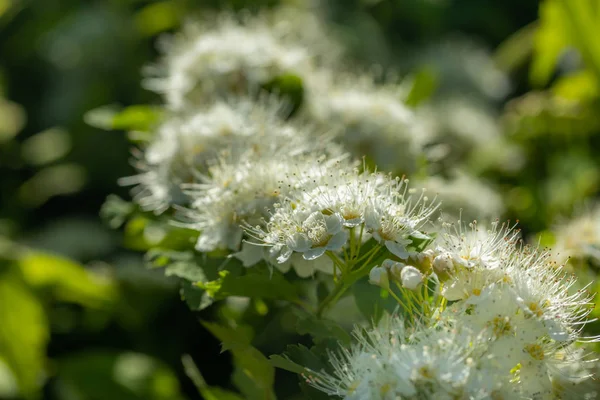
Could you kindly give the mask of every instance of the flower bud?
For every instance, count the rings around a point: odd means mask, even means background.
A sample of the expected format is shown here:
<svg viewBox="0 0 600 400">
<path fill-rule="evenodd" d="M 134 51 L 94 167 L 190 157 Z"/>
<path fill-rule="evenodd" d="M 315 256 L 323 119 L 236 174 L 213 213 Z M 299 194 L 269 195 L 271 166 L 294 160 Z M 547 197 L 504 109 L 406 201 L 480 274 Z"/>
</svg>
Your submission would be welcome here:
<svg viewBox="0 0 600 400">
<path fill-rule="evenodd" d="M 381 267 L 386 269 L 388 270 L 392 270 L 391 269 L 397 262 L 393 260 L 389 259 L 386 259 L 382 262 Z"/>
<path fill-rule="evenodd" d="M 432 263 L 435 257 L 435 253 L 433 249 L 428 249 L 421 252 L 416 252 L 411 255 L 411 260 L 414 261 L 414 266 L 418 268 L 423 274 L 428 274 L 432 266 Z"/>
<path fill-rule="evenodd" d="M 375 266 L 377 267 L 372 268 L 369 274 L 369 282 L 374 285 L 387 289 L 389 288 L 389 281 L 388 270 L 382 267 Z"/>
<path fill-rule="evenodd" d="M 402 286 L 410 290 L 416 290 L 423 281 L 424 275 L 416 268 L 412 266 L 405 266 L 401 272 L 401 276 Z"/>
<path fill-rule="evenodd" d="M 447 275 L 453 268 L 453 264 L 451 255 L 447 254 L 441 254 L 434 258 L 432 264 L 434 270 L 438 275 Z"/>
<path fill-rule="evenodd" d="M 406 265 L 402 263 L 398 262 L 393 264 L 390 269 L 390 274 L 393 279 L 397 281 L 401 281 L 402 280 L 401 275 L 402 270 L 406 267 Z"/>
</svg>

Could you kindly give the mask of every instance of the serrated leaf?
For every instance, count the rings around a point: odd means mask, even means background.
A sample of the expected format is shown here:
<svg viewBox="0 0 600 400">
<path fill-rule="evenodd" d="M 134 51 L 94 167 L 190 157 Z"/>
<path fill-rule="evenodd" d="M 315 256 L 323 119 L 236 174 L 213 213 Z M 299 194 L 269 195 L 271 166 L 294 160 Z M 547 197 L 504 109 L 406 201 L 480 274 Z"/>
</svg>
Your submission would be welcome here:
<svg viewBox="0 0 600 400">
<path fill-rule="evenodd" d="M 233 355 L 235 368 L 233 380 L 236 385 L 248 399 L 276 399 L 272 388 L 274 383 L 275 373 L 274 368 L 266 357 L 258 350 L 250 345 L 251 339 L 249 335 L 241 329 L 235 329 L 209 322 L 202 322 L 203 326 L 222 342 L 223 350 L 230 350 Z"/>
<path fill-rule="evenodd" d="M 205 291 L 199 288 L 191 282 L 182 279 L 180 293 L 181 298 L 185 301 L 189 308 L 193 311 L 199 311 L 204 309 L 210 306 L 215 301 Z"/>
<path fill-rule="evenodd" d="M 327 363 L 308 348 L 303 345 L 300 344 L 296 345 L 288 345 L 283 355 L 291 361 L 303 367 L 308 370 L 316 371 L 327 370 Z M 324 357 L 327 354 L 323 354 Z"/>
<path fill-rule="evenodd" d="M 306 372 L 306 368 L 292 361 L 288 358 L 280 355 L 274 355 L 269 356 L 270 363 L 275 367 L 286 370 L 294 373 L 301 374 Z"/>
<path fill-rule="evenodd" d="M 255 298 L 278 299 L 292 301 L 297 299 L 297 290 L 295 286 L 285 279 L 281 273 L 275 270 L 271 271 L 265 266 L 244 270 L 245 274 L 241 275 L 235 274 L 228 271 L 221 271 L 219 278 L 213 281 L 198 284 L 198 286 L 208 292 L 210 296 L 217 300 L 223 299 L 230 296 L 241 296 Z"/>
</svg>

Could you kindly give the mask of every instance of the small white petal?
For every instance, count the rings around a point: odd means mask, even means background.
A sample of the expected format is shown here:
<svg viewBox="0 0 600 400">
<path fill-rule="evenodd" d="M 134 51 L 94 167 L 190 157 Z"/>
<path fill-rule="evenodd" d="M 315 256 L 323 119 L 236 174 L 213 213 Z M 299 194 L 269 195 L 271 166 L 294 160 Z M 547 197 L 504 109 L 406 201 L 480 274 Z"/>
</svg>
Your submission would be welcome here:
<svg viewBox="0 0 600 400">
<path fill-rule="evenodd" d="M 386 241 L 385 244 L 386 248 L 393 254 L 400 258 L 401 259 L 406 259 L 410 256 L 404 245 L 394 241 Z"/>
<path fill-rule="evenodd" d="M 303 258 L 306 260 L 313 260 L 321 256 L 325 253 L 326 249 L 325 247 L 317 247 L 308 250 L 303 253 Z"/>
<path fill-rule="evenodd" d="M 401 276 L 402 286 L 410 290 L 416 290 L 420 286 L 423 281 L 424 276 L 417 268 L 410 266 L 405 266 L 401 271 Z"/>
<path fill-rule="evenodd" d="M 346 230 L 342 230 L 331 237 L 326 247 L 327 250 L 338 250 L 342 248 L 346 243 L 348 239 L 349 235 L 347 231 Z"/>
</svg>

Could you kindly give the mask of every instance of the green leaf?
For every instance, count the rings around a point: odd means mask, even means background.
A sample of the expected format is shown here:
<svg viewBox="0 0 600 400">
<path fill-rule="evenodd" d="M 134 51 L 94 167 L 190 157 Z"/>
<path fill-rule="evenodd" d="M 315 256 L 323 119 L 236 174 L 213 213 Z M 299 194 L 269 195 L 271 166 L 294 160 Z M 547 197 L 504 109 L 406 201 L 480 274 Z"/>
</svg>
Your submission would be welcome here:
<svg viewBox="0 0 600 400">
<path fill-rule="evenodd" d="M 313 315 L 300 317 L 297 321 L 296 328 L 298 333 L 302 335 L 306 334 L 310 334 L 315 342 L 326 340 L 334 339 L 342 343 L 347 345 L 351 343 L 351 337 L 343 328 L 333 321 L 317 318 Z"/>
<path fill-rule="evenodd" d="M 170 1 L 159 1 L 148 5 L 141 9 L 135 16 L 134 23 L 138 31 L 144 36 L 152 36 L 157 34 L 174 28 L 179 25 L 181 16 L 181 8 L 176 2 Z"/>
<path fill-rule="evenodd" d="M 302 103 L 304 98 L 304 91 L 302 79 L 298 76 L 291 74 L 286 74 L 275 78 L 269 82 L 263 85 L 263 88 L 269 92 L 276 93 L 279 97 L 284 98 L 291 104 L 291 115 L 295 112 Z"/>
<path fill-rule="evenodd" d="M 49 289 L 56 298 L 61 300 L 80 304 L 87 307 L 98 308 L 106 307 L 114 302 L 117 296 L 116 288 L 113 281 L 95 276 L 85 269 L 82 265 L 61 256 L 35 251 L 26 251 L 17 261 L 26 282 L 34 288 Z"/>
<path fill-rule="evenodd" d="M 356 282 L 352 287 L 352 290 L 356 305 L 367 321 L 372 322 L 375 324 L 379 321 L 386 311 L 393 312 L 397 306 L 396 301 L 388 294 L 386 290 L 369 283 L 367 277 L 366 277 Z"/>
<path fill-rule="evenodd" d="M 270 270 L 265 266 L 257 266 L 250 269 L 246 269 L 244 275 L 238 275 L 227 270 L 221 271 L 218 279 L 209 282 L 196 284 L 201 288 L 207 291 L 208 294 L 216 300 L 223 299 L 230 296 L 241 296 L 253 298 L 278 299 L 283 300 L 293 301 L 297 299 L 297 290 L 295 286 L 285 279 L 279 271 L 275 270 Z"/>
<path fill-rule="evenodd" d="M 600 84 L 595 74 L 589 70 L 582 70 L 559 78 L 552 87 L 552 92 L 558 96 L 566 99 L 582 101 L 593 101 L 599 97 L 599 92 Z"/>
<path fill-rule="evenodd" d="M 565 17 L 565 11 L 560 1 L 552 0 L 546 0 L 540 4 L 540 17 L 539 26 L 534 35 L 533 57 L 530 70 L 530 77 L 531 83 L 537 87 L 543 87 L 548 83 L 562 54 L 571 41 L 569 29 L 568 25 L 568 21 Z"/>
<path fill-rule="evenodd" d="M 282 369 L 298 374 L 302 374 L 307 371 L 305 367 L 298 364 L 292 361 L 285 356 L 277 355 L 270 355 L 269 359 L 271 363 L 274 367 Z"/>
<path fill-rule="evenodd" d="M 222 342 L 223 350 L 230 350 L 233 355 L 235 368 L 233 380 L 245 396 L 251 399 L 274 399 L 273 387 L 275 375 L 274 368 L 266 357 L 258 350 L 251 345 L 251 338 L 247 331 L 245 331 L 239 327 L 236 329 L 208 322 L 202 322 L 203 326 Z"/>
<path fill-rule="evenodd" d="M 107 105 L 88 111 L 84 116 L 84 120 L 88 125 L 105 130 L 122 130 L 147 132 L 159 122 L 162 116 L 162 110 L 158 107 L 143 105 L 135 105 L 124 108 L 114 105 Z"/>
<path fill-rule="evenodd" d="M 316 355 L 315 352 L 305 346 L 300 344 L 298 345 L 290 345 L 286 347 L 284 354 L 292 361 L 300 365 L 304 366 L 304 368 L 309 370 L 316 371 L 327 370 L 327 364 L 322 357 L 326 356 L 326 354 Z"/>
<path fill-rule="evenodd" d="M 117 353 L 104 350 L 75 353 L 75 355 L 58 360 L 58 375 L 62 386 L 71 392 L 79 394 L 78 398 L 82 398 L 90 400 L 178 400 L 183 399 L 176 375 L 166 366 L 160 362 L 146 355 L 137 353 Z"/>
<path fill-rule="evenodd" d="M 170 224 L 167 220 L 154 220 L 142 215 L 138 215 L 128 221 L 125 226 L 124 239 L 124 246 L 132 250 L 143 251 L 158 247 L 159 248 L 173 250 L 192 250 L 198 237 L 199 233 L 193 230 L 174 226 Z"/>
<path fill-rule="evenodd" d="M 192 381 L 194 383 L 198 390 L 205 400 L 243 400 L 243 398 L 236 393 L 216 387 L 209 387 L 206 383 L 200 372 L 195 365 L 192 359 L 189 355 L 184 355 L 182 360 L 186 374 Z"/>
<path fill-rule="evenodd" d="M 199 311 L 204 309 L 210 306 L 214 301 L 204 290 L 199 288 L 191 282 L 182 279 L 180 293 L 181 297 L 192 311 Z"/>
<path fill-rule="evenodd" d="M 124 200 L 116 195 L 111 194 L 107 198 L 102 206 L 100 213 L 101 218 L 113 229 L 119 229 L 129 218 L 133 214 L 135 207 L 133 203 Z"/>
<path fill-rule="evenodd" d="M 408 106 L 415 107 L 427 100 L 432 96 L 439 85 L 439 78 L 435 70 L 429 67 L 424 67 L 419 70 L 410 78 L 412 81 L 412 85 L 405 102 Z"/>
<path fill-rule="evenodd" d="M 20 278 L 12 269 L 0 271 L 0 356 L 6 363 L 13 373 L 21 393 L 26 398 L 37 398 L 43 381 L 43 367 L 45 360 L 45 350 L 49 335 L 48 323 L 42 305 L 37 298 Z"/>
<path fill-rule="evenodd" d="M 530 23 L 517 31 L 510 36 L 503 42 L 499 45 L 495 52 L 494 57 L 495 64 L 501 69 L 506 72 L 511 72 L 526 64 L 533 50 L 534 36 L 537 30 L 537 23 Z"/>
</svg>

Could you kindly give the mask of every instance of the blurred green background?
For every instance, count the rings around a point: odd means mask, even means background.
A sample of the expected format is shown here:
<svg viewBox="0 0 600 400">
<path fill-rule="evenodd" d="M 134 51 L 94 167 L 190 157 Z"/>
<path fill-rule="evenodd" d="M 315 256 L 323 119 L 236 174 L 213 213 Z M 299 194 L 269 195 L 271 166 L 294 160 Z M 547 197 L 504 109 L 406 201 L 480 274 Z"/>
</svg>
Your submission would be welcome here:
<svg viewBox="0 0 600 400">
<path fill-rule="evenodd" d="M 129 162 L 131 144 L 123 130 L 103 131 L 85 123 L 86 111 L 105 105 L 159 104 L 158 96 L 140 88 L 142 67 L 156 58 L 155 40 L 161 33 L 177 30 L 186 16 L 224 9 L 259 9 L 280 4 L 277 0 L 185 0 L 159 1 L 137 0 L 0 0 L 0 398 L 95 399 L 201 399 L 182 367 L 181 354 L 190 354 L 210 385 L 227 385 L 231 371 L 230 357 L 197 321 L 212 318 L 213 308 L 194 314 L 180 298 L 178 281 L 163 277 L 163 272 L 145 268 L 142 255 L 99 218 L 99 210 L 110 192 L 128 198 L 127 190 L 116 185 L 117 178 L 134 174 Z M 557 221 L 592 203 L 600 184 L 600 121 L 598 105 L 600 83 L 600 6 L 597 1 L 469 0 L 324 0 L 318 4 L 319 13 L 329 22 L 336 37 L 347 47 L 357 70 L 375 63 L 425 82 L 422 97 L 433 106 L 434 116 L 461 104 L 460 112 L 478 116 L 469 134 L 477 136 L 486 129 L 498 130 L 521 156 L 498 165 L 486 165 L 486 153 L 470 155 L 471 172 L 494 183 L 505 204 L 505 218 L 519 219 L 526 235 L 551 230 Z M 115 127 L 126 129 L 130 121 L 126 119 Z M 303 7 L 307 2 L 288 1 Z M 553 241 L 550 233 L 542 240 Z"/>
</svg>

